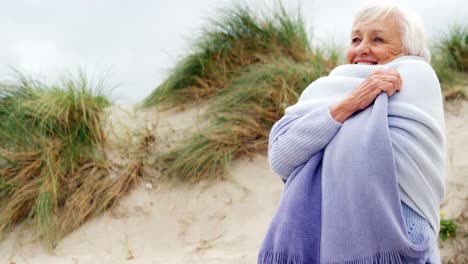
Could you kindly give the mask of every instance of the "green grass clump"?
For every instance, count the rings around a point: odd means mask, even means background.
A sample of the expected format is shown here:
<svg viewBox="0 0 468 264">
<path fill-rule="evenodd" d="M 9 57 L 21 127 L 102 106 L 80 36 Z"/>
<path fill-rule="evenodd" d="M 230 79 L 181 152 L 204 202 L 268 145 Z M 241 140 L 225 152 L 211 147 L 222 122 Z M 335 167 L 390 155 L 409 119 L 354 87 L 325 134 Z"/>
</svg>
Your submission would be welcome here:
<svg viewBox="0 0 468 264">
<path fill-rule="evenodd" d="M 441 225 L 439 235 L 442 241 L 444 241 L 451 237 L 453 237 L 452 238 L 456 236 L 456 231 L 458 227 L 458 225 L 456 224 L 454 219 L 441 219 L 440 223 Z"/>
<path fill-rule="evenodd" d="M 257 63 L 263 63 L 273 58 L 285 56 L 299 62 L 309 59 L 308 53 L 310 49 L 303 21 L 299 15 L 295 17 L 288 15 L 282 6 L 270 16 L 265 15 L 260 17 L 246 6 L 237 4 L 232 7 L 222 10 L 218 19 L 211 22 L 202 32 L 201 36 L 193 45 L 193 51 L 175 67 L 168 78 L 144 100 L 144 106 L 163 105 L 172 107 L 180 104 L 189 103 L 200 99 L 212 97 L 222 90 L 230 86 L 231 79 L 236 76 L 241 68 Z"/>
<path fill-rule="evenodd" d="M 450 29 L 449 33 L 441 37 L 440 39 L 435 45 L 432 58 L 432 64 L 442 85 L 446 98 L 449 99 L 461 97 L 465 97 L 467 83 L 466 82 L 468 74 L 468 26 L 455 25 Z"/>
<path fill-rule="evenodd" d="M 138 171 L 129 171 L 122 177 L 111 179 L 108 172 L 109 165 L 105 162 L 102 150 L 105 139 L 103 131 L 103 109 L 110 104 L 104 96 L 93 94 L 89 83 L 82 77 L 70 80 L 66 80 L 59 84 L 50 86 L 21 76 L 17 84 L 0 86 L 0 234 L 5 234 L 18 223 L 31 219 L 40 240 L 50 248 L 54 248 L 60 238 L 82 225 L 84 221 L 102 211 L 126 190 L 135 179 Z"/>
<path fill-rule="evenodd" d="M 457 25 L 453 26 L 448 35 L 443 38 L 438 45 L 437 48 L 440 53 L 444 58 L 450 68 L 462 72 L 468 72 L 468 26 L 463 26 Z"/>
</svg>

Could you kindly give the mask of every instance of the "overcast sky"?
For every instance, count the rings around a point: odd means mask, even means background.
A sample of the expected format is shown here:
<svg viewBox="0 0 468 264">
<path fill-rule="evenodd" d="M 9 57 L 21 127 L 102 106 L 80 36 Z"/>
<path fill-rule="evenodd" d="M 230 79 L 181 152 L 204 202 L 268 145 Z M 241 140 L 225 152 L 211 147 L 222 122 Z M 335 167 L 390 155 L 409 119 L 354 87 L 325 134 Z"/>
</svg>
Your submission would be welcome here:
<svg viewBox="0 0 468 264">
<path fill-rule="evenodd" d="M 12 1 L 2 0 L 0 6 L 0 79 L 10 79 L 12 75 L 11 66 L 44 81 L 52 81 L 67 73 L 82 69 L 94 80 L 106 79 L 109 87 L 117 87 L 108 95 L 116 102 L 134 103 L 140 101 L 164 80 L 169 69 L 188 51 L 192 42 L 207 19 L 216 15 L 216 9 L 231 4 L 230 0 L 82 0 L 18 0 Z M 334 42 L 344 46 L 347 42 L 354 12 L 366 1 L 360 0 L 339 1 L 335 0 L 283 0 L 286 7 L 294 9 L 297 5 L 301 6 L 309 31 L 317 42 Z M 419 14 L 425 22 L 430 39 L 438 36 L 454 23 L 468 25 L 468 0 L 407 0 L 399 2 Z M 255 0 L 243 0 L 255 8 L 277 1 Z"/>
</svg>

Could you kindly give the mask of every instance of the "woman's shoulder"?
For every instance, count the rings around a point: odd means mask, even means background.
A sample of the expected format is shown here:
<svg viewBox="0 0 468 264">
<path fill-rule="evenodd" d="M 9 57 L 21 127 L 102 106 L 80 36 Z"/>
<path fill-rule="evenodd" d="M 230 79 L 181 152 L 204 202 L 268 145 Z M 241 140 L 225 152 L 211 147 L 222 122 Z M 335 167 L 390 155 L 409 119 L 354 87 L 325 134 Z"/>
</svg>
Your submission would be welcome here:
<svg viewBox="0 0 468 264">
<path fill-rule="evenodd" d="M 415 77 L 428 78 L 437 78 L 434 70 L 431 65 L 422 58 L 418 56 L 402 56 L 386 64 L 387 67 L 396 69 L 400 71 L 400 73 L 406 73 L 411 75 Z"/>
</svg>

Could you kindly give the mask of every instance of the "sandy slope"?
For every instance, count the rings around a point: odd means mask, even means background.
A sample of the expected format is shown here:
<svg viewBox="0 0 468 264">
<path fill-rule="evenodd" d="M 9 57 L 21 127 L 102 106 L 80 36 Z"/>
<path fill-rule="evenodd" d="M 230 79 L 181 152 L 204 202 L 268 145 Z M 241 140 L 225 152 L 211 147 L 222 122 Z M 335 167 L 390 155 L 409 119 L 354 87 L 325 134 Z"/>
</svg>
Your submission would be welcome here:
<svg viewBox="0 0 468 264">
<path fill-rule="evenodd" d="M 457 101 L 446 105 L 446 116 L 447 154 L 447 165 L 446 183 L 447 191 L 441 206 L 441 210 L 445 213 L 445 218 L 457 218 L 461 226 L 461 230 L 456 239 L 452 239 L 440 244 L 442 258 L 444 263 L 459 264 L 468 263 L 468 102 L 464 101 Z"/>
<path fill-rule="evenodd" d="M 21 263 L 179 263 L 256 263 L 257 252 L 280 197 L 283 186 L 278 177 L 269 169 L 266 157 L 258 156 L 251 159 L 236 160 L 232 166 L 230 179 L 221 182 L 201 183 L 194 186 L 176 186 L 166 182 L 149 184 L 147 180 L 134 190 L 115 207 L 107 213 L 93 220 L 77 231 L 66 237 L 52 254 L 47 252 L 33 237 L 29 228 L 17 229 L 0 243 L 0 264 Z M 449 161 L 450 166 L 447 172 L 447 193 L 443 206 L 446 216 L 462 218 L 465 211 L 465 224 L 467 219 L 468 167 L 468 102 L 449 103 L 446 113 Z M 174 144 L 174 135 L 179 138 L 184 136 L 187 130 L 196 130 L 204 126 L 198 116 L 204 110 L 195 108 L 182 112 L 174 110 L 161 113 L 158 124 L 154 121 L 155 111 L 134 111 L 131 106 L 110 109 L 112 123 L 117 127 L 127 126 L 129 130 L 120 130 L 108 137 L 115 143 L 115 148 L 134 144 L 138 135 L 133 132 L 142 127 L 151 133 L 157 133 L 160 141 L 165 147 Z M 447 263 L 460 250 L 467 252 L 466 239 L 459 238 L 454 242 L 445 242 L 442 254 Z M 117 154 L 113 158 L 122 161 L 125 155 Z M 122 134 L 127 137 L 129 141 L 120 141 Z M 464 263 L 460 256 L 454 263 Z"/>
<path fill-rule="evenodd" d="M 155 185 L 153 189 L 147 189 L 143 186 L 135 190 L 113 210 L 89 223 L 65 239 L 57 248 L 54 255 L 50 255 L 35 242 L 16 247 L 13 259 L 15 263 L 253 263 L 261 240 L 278 199 L 282 186 L 278 181 L 273 180 L 264 157 L 259 157 L 251 161 L 237 161 L 232 172 L 234 176 L 232 180 L 211 184 L 201 184 L 190 187 L 172 186 L 168 184 Z M 2 254 L 10 254 L 16 241 L 10 236 L 1 246 L 1 263 L 9 263 Z"/>
</svg>

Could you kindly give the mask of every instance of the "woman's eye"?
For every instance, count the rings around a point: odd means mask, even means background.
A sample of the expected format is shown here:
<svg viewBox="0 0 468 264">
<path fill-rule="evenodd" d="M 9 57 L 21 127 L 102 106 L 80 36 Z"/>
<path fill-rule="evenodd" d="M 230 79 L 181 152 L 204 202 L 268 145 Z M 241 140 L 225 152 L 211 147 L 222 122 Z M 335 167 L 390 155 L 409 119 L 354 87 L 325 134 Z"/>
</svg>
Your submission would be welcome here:
<svg viewBox="0 0 468 264">
<path fill-rule="evenodd" d="M 379 37 L 376 37 L 374 40 L 377 42 L 383 42 L 383 39 Z"/>
<path fill-rule="evenodd" d="M 360 39 L 358 38 L 353 38 L 352 41 L 354 43 L 356 43 L 360 41 Z"/>
</svg>

